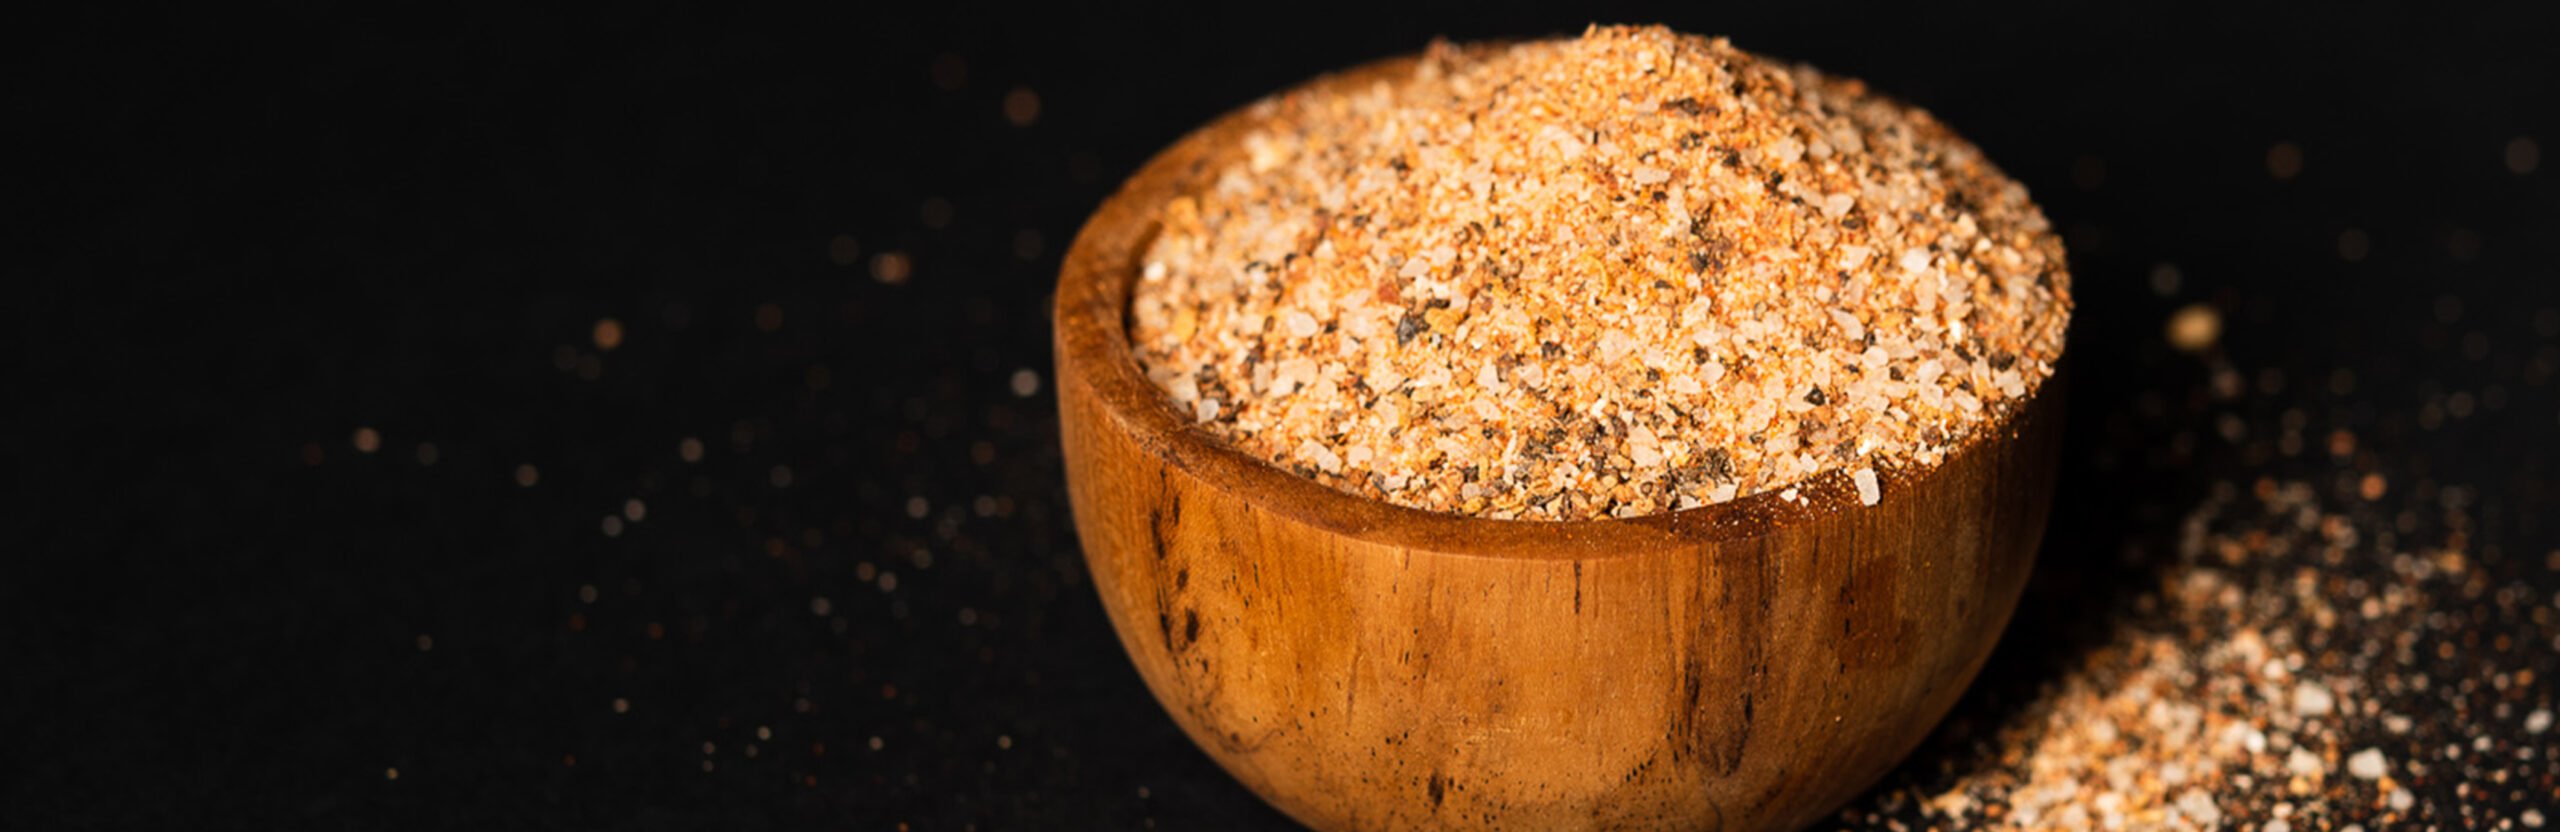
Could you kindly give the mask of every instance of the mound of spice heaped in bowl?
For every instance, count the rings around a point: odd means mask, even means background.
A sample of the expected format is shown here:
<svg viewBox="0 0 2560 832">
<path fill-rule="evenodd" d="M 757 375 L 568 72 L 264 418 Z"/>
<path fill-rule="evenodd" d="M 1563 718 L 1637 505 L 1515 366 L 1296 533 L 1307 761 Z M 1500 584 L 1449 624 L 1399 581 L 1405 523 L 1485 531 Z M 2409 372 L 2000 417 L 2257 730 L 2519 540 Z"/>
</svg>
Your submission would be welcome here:
<svg viewBox="0 0 2560 832">
<path fill-rule="evenodd" d="M 1347 492 L 1419 509 L 1505 519 L 1568 520 L 1639 516 L 1779 491 L 1827 471 L 1848 471 L 1863 502 L 1881 499 L 1879 469 L 1930 466 L 2029 399 L 2059 358 L 2071 303 L 2061 243 L 2023 189 L 1927 113 L 1817 72 L 1659 28 L 1593 28 L 1577 39 L 1465 47 L 1434 45 L 1409 80 L 1346 93 L 1292 93 L 1255 105 L 1267 126 L 1245 137 L 1243 157 L 1206 187 L 1166 202 L 1130 306 L 1130 343 L 1147 374 L 1183 412 L 1248 454 Z"/>
</svg>

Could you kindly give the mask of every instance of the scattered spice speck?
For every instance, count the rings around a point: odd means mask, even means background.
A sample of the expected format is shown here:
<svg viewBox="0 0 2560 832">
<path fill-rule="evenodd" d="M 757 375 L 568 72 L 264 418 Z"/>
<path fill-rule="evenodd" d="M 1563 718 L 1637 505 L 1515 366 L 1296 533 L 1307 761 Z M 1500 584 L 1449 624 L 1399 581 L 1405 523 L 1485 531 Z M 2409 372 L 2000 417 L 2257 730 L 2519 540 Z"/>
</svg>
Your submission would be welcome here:
<svg viewBox="0 0 2560 832">
<path fill-rule="evenodd" d="M 888 285 L 904 285 L 912 275 L 912 261 L 906 253 L 895 251 L 878 253 L 872 257 L 870 270 L 872 276 L 877 282 Z"/>
<path fill-rule="evenodd" d="M 2172 347 L 2182 352 L 2197 354 L 2211 349 L 2219 340 L 2222 324 L 2221 314 L 2212 305 L 2205 303 L 2192 303 L 2174 312 L 2165 325 L 2165 338 Z"/>
<path fill-rule="evenodd" d="M 1002 104 L 1003 114 L 1007 121 L 1016 127 L 1028 127 L 1036 122 L 1041 112 L 1041 100 L 1035 91 L 1028 87 L 1015 87 L 1005 95 Z"/>
<path fill-rule="evenodd" d="M 619 347 L 624 341 L 624 328 L 619 320 L 608 317 L 598 320 L 592 327 L 591 338 L 598 351 L 609 352 Z"/>
</svg>

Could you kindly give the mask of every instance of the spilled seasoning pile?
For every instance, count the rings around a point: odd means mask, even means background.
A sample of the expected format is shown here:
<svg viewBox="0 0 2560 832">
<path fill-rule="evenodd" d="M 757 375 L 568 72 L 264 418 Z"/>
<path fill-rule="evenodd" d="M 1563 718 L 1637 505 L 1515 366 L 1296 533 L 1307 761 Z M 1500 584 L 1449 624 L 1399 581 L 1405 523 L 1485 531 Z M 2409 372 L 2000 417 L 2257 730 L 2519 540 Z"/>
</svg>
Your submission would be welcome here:
<svg viewBox="0 0 2560 832">
<path fill-rule="evenodd" d="M 2219 486 L 2185 518 L 2178 554 L 2152 592 L 2142 594 L 2105 644 L 2083 656 L 1967 756 L 1949 756 L 1909 787 L 1885 790 L 1840 815 L 1842 823 L 1871 828 L 2376 830 L 2411 828 L 2537 829 L 2547 822 L 2545 807 L 2560 799 L 2560 747 L 2546 675 L 2560 649 L 2550 597 L 2514 577 L 2536 567 L 2472 551 L 2469 489 L 2429 485 L 2394 511 L 2371 501 L 2385 486 L 2372 473 L 2330 484 L 2272 478 Z M 2560 550 L 2539 567 L 2560 570 Z"/>
<path fill-rule="evenodd" d="M 2560 797 L 2560 739 L 2550 678 L 2560 671 L 2560 605 L 2547 587 L 2560 568 L 2560 550 L 2503 549 L 2482 523 L 2500 510 L 2473 488 L 2385 472 L 2425 467 L 2417 451 L 2370 448 L 2349 428 L 2309 430 L 2307 412 L 2240 403 L 2243 375 L 2222 365 L 2207 388 L 2167 399 L 2225 402 L 2216 429 L 2231 454 L 2202 497 L 2183 505 L 2172 536 L 2126 544 L 2133 564 L 2154 544 L 2172 547 L 2123 602 L 2107 602 L 2104 636 L 2064 657 L 2031 695 L 1995 697 L 1992 712 L 1949 721 L 1929 749 L 1835 818 L 1845 827 L 1915 832 L 1919 829 L 2338 829 L 2543 829 Z M 2349 421 L 2369 399 L 2339 399 L 2329 411 Z M 2260 388 L 2281 387 L 2282 374 L 2260 374 Z"/>
<path fill-rule="evenodd" d="M 1578 38 L 1502 46 L 1435 46 L 1408 70 L 1367 88 L 1295 91 L 1255 105 L 1253 127 L 1212 182 L 1167 204 L 1133 299 L 1130 334 L 1141 364 L 1181 410 L 1251 454 L 1342 490 L 1416 508 L 1500 518 L 1571 519 L 1641 515 L 1779 490 L 1825 472 L 1845 472 L 1863 501 L 1875 503 L 1897 469 L 1928 466 L 2023 403 L 2052 371 L 2071 306 L 2060 243 L 2023 189 L 1926 113 L 1870 93 L 1862 85 L 1658 28 L 1593 28 Z"/>
</svg>

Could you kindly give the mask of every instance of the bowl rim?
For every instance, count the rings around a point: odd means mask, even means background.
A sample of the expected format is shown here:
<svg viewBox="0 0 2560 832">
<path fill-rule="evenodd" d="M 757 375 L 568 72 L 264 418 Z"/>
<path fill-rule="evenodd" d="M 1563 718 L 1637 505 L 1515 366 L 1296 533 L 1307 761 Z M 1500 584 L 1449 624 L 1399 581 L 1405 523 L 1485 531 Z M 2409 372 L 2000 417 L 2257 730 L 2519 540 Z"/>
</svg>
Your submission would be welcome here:
<svg viewBox="0 0 2560 832">
<path fill-rule="evenodd" d="M 1566 520 L 1500 519 L 1413 508 L 1335 489 L 1252 456 L 1187 418 L 1145 374 L 1128 340 L 1127 315 L 1143 255 L 1160 229 L 1158 206 L 1196 186 L 1236 152 L 1241 134 L 1268 120 L 1261 105 L 1281 95 L 1349 89 L 1403 74 L 1421 56 L 1407 53 L 1328 73 L 1222 114 L 1149 158 L 1091 214 L 1063 257 L 1052 312 L 1059 402 L 1068 409 L 1069 385 L 1086 384 L 1098 410 L 1143 451 L 1248 506 L 1353 540 L 1404 549 L 1499 559 L 1582 560 L 1629 556 L 1671 545 L 1738 542 L 1915 499 L 1976 456 L 1995 451 L 1990 438 L 2015 436 L 2031 422 L 2054 418 L 2067 363 L 2058 356 L 2053 373 L 2037 382 L 2024 403 L 1997 407 L 1986 423 L 1944 451 L 1936 465 L 1873 464 L 1882 494 L 1878 506 L 1860 506 L 1849 469 L 1832 468 L 1784 486 L 1719 503 L 1634 517 Z"/>
</svg>

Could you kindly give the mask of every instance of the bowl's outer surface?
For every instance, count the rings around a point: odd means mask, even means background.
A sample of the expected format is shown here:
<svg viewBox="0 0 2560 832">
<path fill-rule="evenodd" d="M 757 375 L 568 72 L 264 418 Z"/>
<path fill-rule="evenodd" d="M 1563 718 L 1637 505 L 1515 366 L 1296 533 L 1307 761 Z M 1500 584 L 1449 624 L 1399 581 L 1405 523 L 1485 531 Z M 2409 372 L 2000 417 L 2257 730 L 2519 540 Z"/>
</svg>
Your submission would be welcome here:
<svg viewBox="0 0 2560 832">
<path fill-rule="evenodd" d="M 1058 386 L 1072 507 L 1088 565 L 1122 642 L 1153 693 L 1194 740 L 1239 780 L 1293 817 L 1319 828 L 1503 827 L 1552 829 L 1593 827 L 1776 828 L 1805 825 L 1867 786 L 1919 743 L 1983 664 L 2015 606 L 2047 518 L 2058 450 L 2061 385 L 2050 379 L 2021 410 L 1932 469 L 1885 471 L 1882 503 L 1858 507 L 1846 477 L 1835 472 L 1801 486 L 1801 503 L 1768 495 L 1636 521 L 1506 522 L 1419 512 L 1340 493 L 1247 457 L 1187 423 L 1144 377 L 1127 348 L 1124 319 L 1130 289 L 1163 200 L 1205 187 L 1258 116 L 1251 107 L 1201 129 L 1158 156 L 1097 212 L 1069 251 L 1057 301 Z M 1369 84 L 1406 66 L 1403 58 L 1314 81 L 1314 85 Z"/>
</svg>

